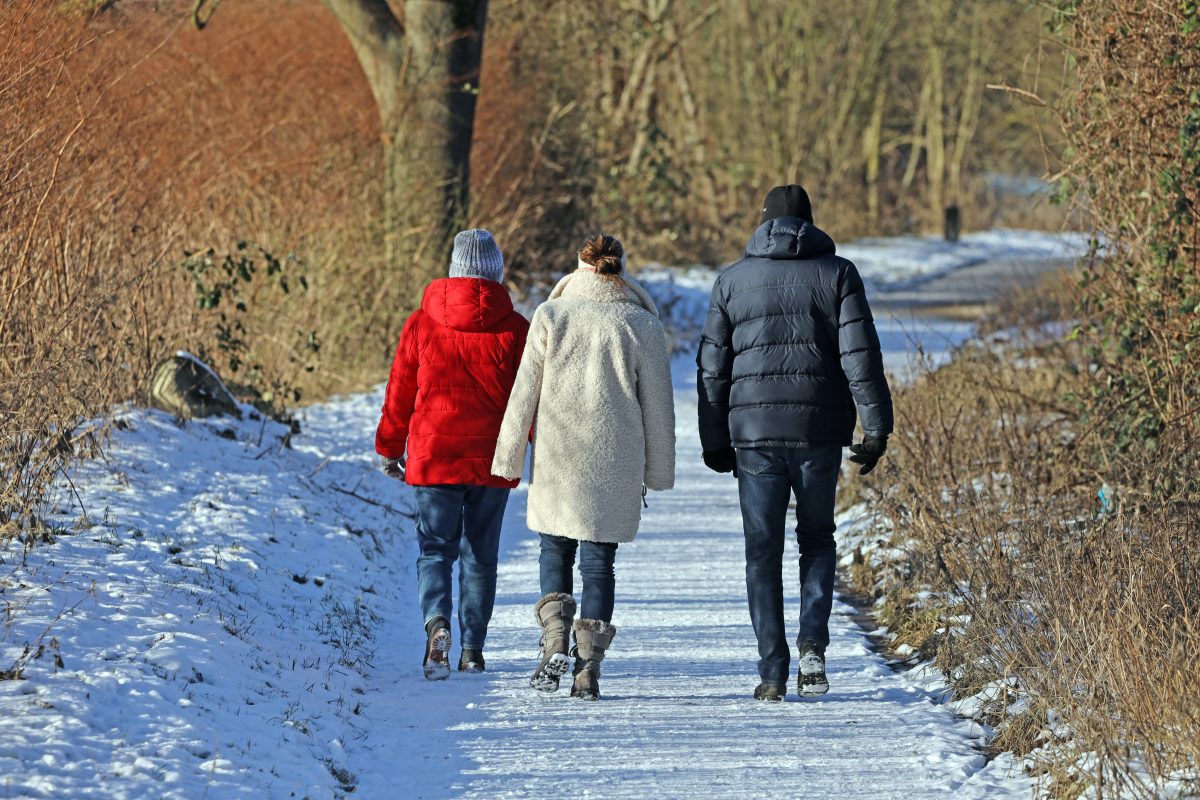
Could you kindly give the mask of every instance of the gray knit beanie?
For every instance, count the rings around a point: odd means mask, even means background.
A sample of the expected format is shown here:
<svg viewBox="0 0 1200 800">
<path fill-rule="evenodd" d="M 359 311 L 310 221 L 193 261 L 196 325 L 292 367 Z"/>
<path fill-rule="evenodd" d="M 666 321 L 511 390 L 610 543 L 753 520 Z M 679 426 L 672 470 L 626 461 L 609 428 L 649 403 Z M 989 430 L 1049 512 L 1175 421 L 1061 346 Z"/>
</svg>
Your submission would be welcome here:
<svg viewBox="0 0 1200 800">
<path fill-rule="evenodd" d="M 498 282 L 502 281 L 504 273 L 504 263 L 503 256 L 491 233 L 484 229 L 472 229 L 459 232 L 455 237 L 449 272 L 450 278 L 479 278 Z"/>
</svg>

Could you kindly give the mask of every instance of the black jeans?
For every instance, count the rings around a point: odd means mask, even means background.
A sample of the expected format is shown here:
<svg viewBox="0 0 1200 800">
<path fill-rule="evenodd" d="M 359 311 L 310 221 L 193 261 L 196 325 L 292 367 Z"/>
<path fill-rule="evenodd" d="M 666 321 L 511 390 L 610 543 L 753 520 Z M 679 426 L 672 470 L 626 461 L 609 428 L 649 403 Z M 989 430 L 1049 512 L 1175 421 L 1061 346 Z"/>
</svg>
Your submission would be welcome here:
<svg viewBox="0 0 1200 800">
<path fill-rule="evenodd" d="M 540 541 L 539 569 L 541 595 L 553 593 L 573 594 L 573 568 L 577 549 L 579 553 L 579 566 L 583 587 L 580 618 L 611 622 L 615 600 L 615 585 L 614 562 L 618 544 L 583 541 L 542 533 Z"/>
<path fill-rule="evenodd" d="M 752 624 L 758 640 L 760 677 L 764 682 L 787 683 L 791 655 L 786 638 L 783 602 L 782 563 L 786 540 L 785 529 L 789 499 L 794 491 L 797 504 L 797 537 L 800 554 L 801 607 L 797 645 L 810 640 L 824 648 L 829 643 L 828 620 L 831 613 L 836 560 L 834 509 L 836 485 L 840 470 L 841 450 L 838 446 L 748 448 L 737 451 L 739 491 L 745 537 L 747 590 Z"/>
</svg>

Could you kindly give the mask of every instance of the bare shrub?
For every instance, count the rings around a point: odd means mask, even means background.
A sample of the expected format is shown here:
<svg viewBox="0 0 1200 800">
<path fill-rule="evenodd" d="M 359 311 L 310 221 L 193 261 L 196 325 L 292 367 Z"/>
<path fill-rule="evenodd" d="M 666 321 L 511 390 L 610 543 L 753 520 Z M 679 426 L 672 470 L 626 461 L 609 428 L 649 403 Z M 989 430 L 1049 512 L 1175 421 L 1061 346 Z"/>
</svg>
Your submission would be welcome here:
<svg viewBox="0 0 1200 800">
<path fill-rule="evenodd" d="M 1064 178 L 1087 195 L 1109 252 L 1103 262 L 1089 264 L 1084 272 L 1081 334 L 1098 375 L 1087 387 L 1086 414 L 1102 433 L 1091 459 L 1103 463 L 1109 480 L 1166 497 L 1197 496 L 1200 454 L 1200 310 L 1200 228 L 1196 215 L 1200 194 L 1200 72 L 1200 9 L 1194 3 L 1098 2 L 1064 7 L 1063 28 L 1078 65 L 1076 99 L 1065 110 L 1066 133 L 1075 153 Z M 1148 460 L 1174 464 L 1173 470 L 1145 469 Z"/>
<path fill-rule="evenodd" d="M 905 555 L 874 572 L 855 571 L 860 587 L 883 597 L 882 618 L 908 644 L 937 661 L 962 697 L 987 689 L 986 720 L 1001 730 L 995 746 L 1026 754 L 1052 795 L 1071 798 L 1088 788 L 1154 798 L 1173 779 L 1200 789 L 1200 714 L 1192 700 L 1200 689 L 1200 564 L 1196 554 L 1197 506 L 1193 498 L 1158 502 L 1148 494 L 1113 494 L 1102 469 L 1087 459 L 1099 431 L 1080 424 L 1075 399 L 1091 377 L 1081 369 L 1082 345 L 1036 334 L 986 345 L 979 341 L 967 346 L 953 362 L 896 391 L 897 433 L 882 475 L 879 503 L 894 527 L 893 550 Z M 1174 467 L 1147 461 L 1140 465 L 1147 473 Z M 1107 507 L 1097 495 L 1102 485 L 1109 493 Z"/>
<path fill-rule="evenodd" d="M 78 426 L 116 401 L 137 399 L 154 362 L 177 348 L 219 352 L 215 314 L 202 308 L 181 263 L 189 250 L 233 251 L 238 241 L 251 240 L 274 252 L 302 251 L 310 263 L 348 265 L 322 271 L 315 292 L 256 301 L 246 311 L 244 338 L 252 342 L 267 386 L 294 360 L 292 331 L 309 328 L 311 318 L 320 318 L 334 357 L 350 353 L 337 375 L 298 374 L 294 381 L 309 391 L 355 382 L 361 364 L 385 360 L 389 342 L 376 353 L 360 351 L 366 327 L 404 312 L 397 306 L 363 314 L 364 306 L 387 298 L 361 290 L 379 277 L 367 194 L 374 109 L 356 64 L 341 33 L 308 10 L 252 4 L 230 8 L 203 34 L 188 28 L 186 17 L 137 4 L 120 4 L 92 14 L 29 0 L 0 5 L 0 227 L 0 522 L 11 532 L 36 526 L 36 508 L 47 482 L 80 447 Z"/>
<path fill-rule="evenodd" d="M 1052 797 L 1190 795 L 1200 788 L 1200 593 L 1197 384 L 1200 380 L 1200 263 L 1197 252 L 1196 204 L 1200 190 L 1200 61 L 1200 7 L 1193 3 L 1063 2 L 1058 23 L 1078 70 L 1062 119 L 1073 153 L 1063 179 L 1084 194 L 1105 248 L 1082 264 L 1081 276 L 1004 300 L 990 329 L 1008 333 L 1004 341 L 970 345 L 953 363 L 897 393 L 897 436 L 883 503 L 905 555 L 878 575 L 856 574 L 883 594 L 892 619 L 925 631 L 924 643 L 964 694 L 991 691 L 985 710 L 1002 730 L 996 744 L 1029 755 Z M 937 592 L 930 603 L 911 603 L 921 589 Z M 1068 337 L 1054 330 L 1067 320 L 1077 323 Z"/>
</svg>

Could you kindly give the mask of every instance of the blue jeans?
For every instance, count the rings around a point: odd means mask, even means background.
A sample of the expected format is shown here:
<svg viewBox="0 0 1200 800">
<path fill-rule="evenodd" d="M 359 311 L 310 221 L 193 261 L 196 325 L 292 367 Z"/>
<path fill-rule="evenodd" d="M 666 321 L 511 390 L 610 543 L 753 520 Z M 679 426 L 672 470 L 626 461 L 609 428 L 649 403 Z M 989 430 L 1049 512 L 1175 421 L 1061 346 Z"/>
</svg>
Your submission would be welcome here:
<svg viewBox="0 0 1200 800">
<path fill-rule="evenodd" d="M 577 549 L 579 553 L 579 567 L 583 585 L 580 618 L 611 622 L 615 601 L 615 583 L 614 562 L 618 544 L 583 541 L 542 533 L 540 541 L 539 569 L 541 595 L 553 593 L 573 594 L 573 568 Z"/>
<path fill-rule="evenodd" d="M 764 682 L 787 683 L 791 652 L 786 639 L 783 602 L 782 559 L 784 554 L 786 517 L 791 494 L 795 492 L 801 593 L 798 645 L 810 640 L 825 649 L 829 641 L 828 620 L 831 613 L 836 560 L 834 509 L 836 485 L 840 470 L 841 448 L 836 446 L 772 447 L 737 450 L 739 490 L 745 538 L 747 589 L 751 619 L 759 647 L 759 675 Z"/>
<path fill-rule="evenodd" d="M 414 486 L 418 510 L 417 533 L 420 552 L 417 562 L 417 580 L 420 604 L 425 624 L 439 615 L 449 621 L 452 613 L 452 570 L 455 560 L 459 562 L 459 629 L 462 647 L 482 649 L 495 602 L 498 553 L 501 528 L 509 489 L 462 485 Z"/>
</svg>

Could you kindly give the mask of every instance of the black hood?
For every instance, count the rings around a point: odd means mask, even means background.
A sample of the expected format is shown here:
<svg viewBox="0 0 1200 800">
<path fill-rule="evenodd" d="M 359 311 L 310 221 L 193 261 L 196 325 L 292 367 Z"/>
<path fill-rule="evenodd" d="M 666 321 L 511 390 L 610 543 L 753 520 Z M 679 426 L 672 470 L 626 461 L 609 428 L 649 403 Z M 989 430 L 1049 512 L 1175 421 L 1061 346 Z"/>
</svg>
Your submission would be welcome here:
<svg viewBox="0 0 1200 800">
<path fill-rule="evenodd" d="M 745 256 L 782 260 L 802 258 L 819 255 L 830 255 L 835 253 L 835 245 L 830 236 L 818 228 L 812 223 L 797 217 L 780 217 L 768 221 L 759 226 L 746 246 Z"/>
</svg>

